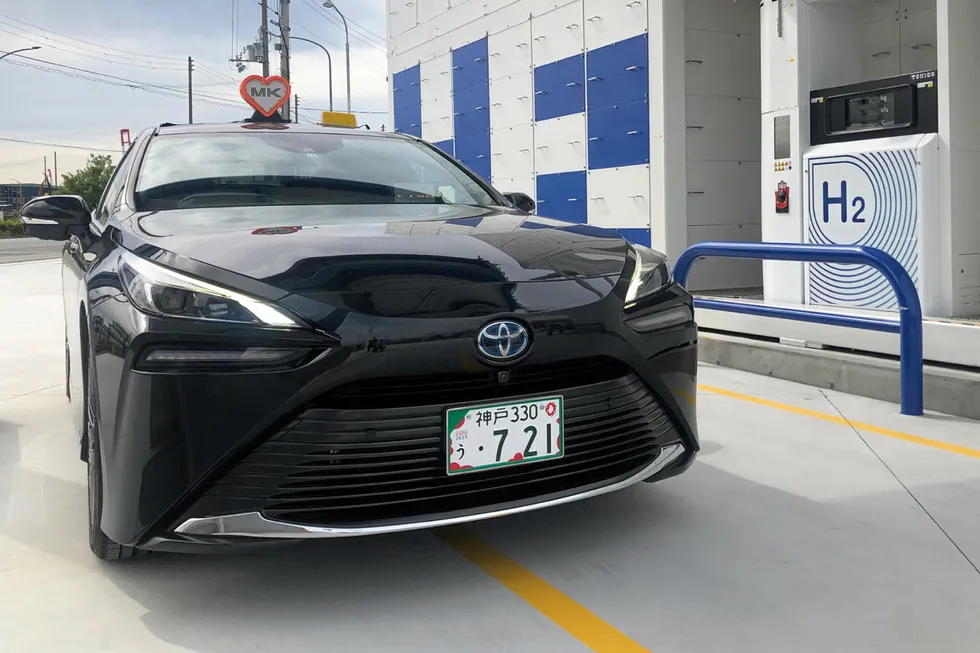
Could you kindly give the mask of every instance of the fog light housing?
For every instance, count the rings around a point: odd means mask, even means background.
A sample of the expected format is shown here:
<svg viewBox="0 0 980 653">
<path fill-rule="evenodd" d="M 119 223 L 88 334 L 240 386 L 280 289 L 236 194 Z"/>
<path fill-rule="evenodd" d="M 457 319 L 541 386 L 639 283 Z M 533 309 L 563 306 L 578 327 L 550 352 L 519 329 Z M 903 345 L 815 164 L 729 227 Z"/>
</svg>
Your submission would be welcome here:
<svg viewBox="0 0 980 653">
<path fill-rule="evenodd" d="M 149 348 L 142 353 L 136 365 L 137 369 L 148 371 L 236 371 L 286 369 L 297 366 L 311 354 L 311 350 L 306 348 L 267 347 L 215 348 L 194 348 L 177 345 L 166 345 Z"/>
<path fill-rule="evenodd" d="M 661 310 L 630 318 L 626 321 L 626 325 L 632 330 L 639 333 L 645 333 L 682 325 L 692 322 L 694 318 L 691 306 L 686 304 L 681 304 L 667 309 Z"/>
</svg>

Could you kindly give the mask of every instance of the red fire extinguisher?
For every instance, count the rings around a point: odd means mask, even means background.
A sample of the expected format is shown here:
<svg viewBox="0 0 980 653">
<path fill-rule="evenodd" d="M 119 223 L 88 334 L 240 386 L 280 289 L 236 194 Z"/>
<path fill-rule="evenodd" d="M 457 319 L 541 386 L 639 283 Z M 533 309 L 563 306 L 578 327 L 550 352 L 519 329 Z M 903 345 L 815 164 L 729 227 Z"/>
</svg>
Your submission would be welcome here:
<svg viewBox="0 0 980 653">
<path fill-rule="evenodd" d="M 789 213 L 789 201 L 790 189 L 785 181 L 780 181 L 775 192 L 775 205 L 776 213 Z"/>
</svg>

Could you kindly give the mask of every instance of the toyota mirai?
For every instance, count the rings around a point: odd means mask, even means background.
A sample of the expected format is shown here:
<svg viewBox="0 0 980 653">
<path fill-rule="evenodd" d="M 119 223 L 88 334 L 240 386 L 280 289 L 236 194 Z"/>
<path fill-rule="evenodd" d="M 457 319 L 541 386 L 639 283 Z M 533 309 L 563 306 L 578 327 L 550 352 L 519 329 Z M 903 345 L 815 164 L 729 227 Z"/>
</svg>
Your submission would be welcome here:
<svg viewBox="0 0 980 653">
<path fill-rule="evenodd" d="M 297 539 L 354 536 L 444 526 L 554 506 L 677 475 L 689 467 L 699 448 L 695 415 L 697 334 L 691 296 L 673 281 L 665 257 L 610 230 L 535 216 L 533 199 L 522 193 L 502 194 L 440 149 L 412 136 L 352 129 L 245 121 L 218 125 L 161 126 L 143 132 L 123 156 L 94 209 L 79 196 L 43 196 L 24 205 L 20 218 L 28 235 L 65 242 L 62 269 L 67 390 L 87 470 L 89 543 L 96 557 L 117 560 L 148 550 L 202 550 Z"/>
</svg>

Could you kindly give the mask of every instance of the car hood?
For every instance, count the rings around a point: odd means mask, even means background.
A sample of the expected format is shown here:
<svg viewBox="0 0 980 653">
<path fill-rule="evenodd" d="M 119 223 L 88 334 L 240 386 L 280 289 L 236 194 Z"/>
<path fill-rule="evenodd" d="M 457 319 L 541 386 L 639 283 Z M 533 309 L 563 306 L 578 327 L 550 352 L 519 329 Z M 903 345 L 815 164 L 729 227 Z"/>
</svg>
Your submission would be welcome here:
<svg viewBox="0 0 980 653">
<path fill-rule="evenodd" d="M 615 231 L 522 214 L 499 208 L 447 205 L 349 205 L 204 208 L 136 214 L 128 226 L 146 243 L 176 255 L 245 276 L 293 294 L 380 315 L 406 315 L 402 309 L 378 307 L 380 297 L 406 307 L 425 303 L 427 317 L 449 309 L 452 303 L 473 303 L 463 299 L 459 289 L 481 286 L 486 297 L 496 296 L 506 286 L 512 299 L 486 307 L 487 311 L 514 310 L 513 287 L 520 284 L 537 299 L 517 303 L 528 309 L 551 307 L 545 290 L 529 291 L 528 284 L 543 288 L 538 282 L 570 283 L 588 291 L 575 304 L 608 294 L 623 270 L 630 245 Z"/>
</svg>

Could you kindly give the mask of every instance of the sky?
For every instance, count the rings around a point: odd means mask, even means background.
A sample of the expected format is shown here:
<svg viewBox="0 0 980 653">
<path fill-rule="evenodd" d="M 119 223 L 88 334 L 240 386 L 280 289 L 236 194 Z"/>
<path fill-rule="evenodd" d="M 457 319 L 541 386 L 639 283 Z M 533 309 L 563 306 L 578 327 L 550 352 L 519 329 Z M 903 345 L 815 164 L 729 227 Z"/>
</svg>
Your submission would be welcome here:
<svg viewBox="0 0 980 653">
<path fill-rule="evenodd" d="M 0 54 L 19 48 L 40 45 L 40 49 L 6 57 L 0 63 L 0 184 L 42 182 L 45 166 L 53 173 L 56 152 L 59 176 L 83 166 L 91 153 L 112 155 L 115 163 L 121 151 L 120 129 L 129 129 L 134 139 L 141 130 L 165 122 L 186 123 L 188 118 L 187 85 L 187 57 L 194 57 L 194 122 L 227 122 L 248 117 L 252 113 L 237 94 L 240 80 L 249 74 L 261 74 L 261 64 L 251 62 L 241 74 L 229 59 L 238 56 L 246 44 L 256 42 L 260 23 L 260 0 L 0 0 Z M 385 0 L 335 0 L 349 23 L 351 55 L 351 105 L 360 122 L 378 130 L 387 118 Z M 333 109 L 346 110 L 344 30 L 335 10 L 322 8 L 322 0 L 290 0 L 290 21 L 293 36 L 308 38 L 326 46 L 333 59 Z M 299 97 L 302 121 L 318 121 L 321 110 L 328 108 L 327 57 L 318 46 L 293 40 L 291 61 L 293 93 Z M 280 0 L 269 0 L 270 20 L 276 21 Z M 279 52 L 273 52 L 271 73 L 279 73 Z"/>
</svg>

